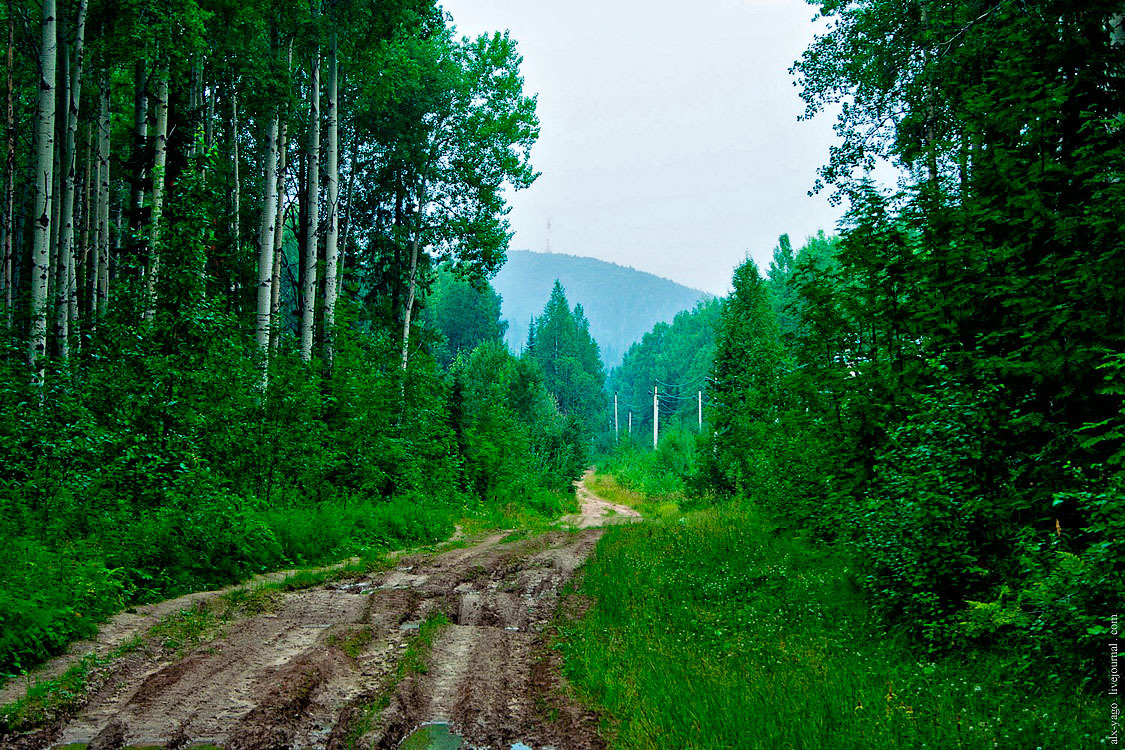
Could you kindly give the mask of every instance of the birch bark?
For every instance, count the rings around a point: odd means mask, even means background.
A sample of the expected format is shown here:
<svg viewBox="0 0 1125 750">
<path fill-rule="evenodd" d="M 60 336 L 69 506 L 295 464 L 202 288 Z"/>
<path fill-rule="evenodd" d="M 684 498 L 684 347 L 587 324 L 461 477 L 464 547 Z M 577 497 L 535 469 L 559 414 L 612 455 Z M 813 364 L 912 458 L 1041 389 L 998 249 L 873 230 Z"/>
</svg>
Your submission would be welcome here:
<svg viewBox="0 0 1125 750">
<path fill-rule="evenodd" d="M 34 223 L 32 247 L 31 320 L 28 355 L 33 386 L 40 390 L 41 399 L 45 373 L 43 361 L 46 355 L 47 309 L 47 292 L 50 269 L 50 244 L 56 113 L 55 88 L 57 40 L 55 0 L 43 0 L 42 40 L 41 44 L 39 93 L 36 118 L 37 144 L 34 198 Z"/>
</svg>

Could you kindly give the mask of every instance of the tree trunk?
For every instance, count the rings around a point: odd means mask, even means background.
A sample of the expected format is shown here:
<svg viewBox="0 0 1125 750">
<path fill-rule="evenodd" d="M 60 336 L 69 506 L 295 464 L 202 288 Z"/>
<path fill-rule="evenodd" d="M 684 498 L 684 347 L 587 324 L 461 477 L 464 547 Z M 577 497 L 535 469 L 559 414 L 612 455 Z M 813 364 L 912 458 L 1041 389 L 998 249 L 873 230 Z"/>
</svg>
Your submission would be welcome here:
<svg viewBox="0 0 1125 750">
<path fill-rule="evenodd" d="M 409 359 L 409 338 L 413 307 L 416 296 L 419 254 L 421 250 L 421 235 L 423 211 L 427 198 L 427 179 L 423 177 L 418 195 L 418 202 L 413 211 L 409 211 L 410 216 L 405 220 L 413 222 L 412 230 L 410 270 L 406 300 L 403 317 L 402 368 L 405 372 Z"/>
<path fill-rule="evenodd" d="M 278 349 L 281 324 L 280 318 L 280 273 L 286 216 L 285 197 L 285 174 L 287 166 L 287 123 L 282 121 L 280 127 L 279 143 L 280 161 L 277 178 L 278 190 L 272 260 L 270 316 L 270 348 L 274 351 Z"/>
<path fill-rule="evenodd" d="M 263 388 L 267 385 L 268 359 L 268 351 L 270 338 L 274 259 L 275 233 L 278 229 L 277 222 L 277 167 L 279 116 L 276 112 L 269 123 L 266 140 L 265 171 L 265 198 L 262 210 L 259 238 L 258 278 L 257 301 L 257 344 L 262 351 L 267 365 L 263 371 Z"/>
<path fill-rule="evenodd" d="M 320 60 L 319 49 L 315 49 L 312 57 L 310 73 L 310 109 L 307 163 L 307 221 L 303 257 L 302 294 L 302 306 L 300 322 L 300 356 L 305 362 L 311 359 L 313 341 L 317 260 L 317 241 L 319 218 L 319 203 L 320 95 Z"/>
<path fill-rule="evenodd" d="M 34 207 L 34 229 L 32 249 L 31 308 L 31 326 L 29 346 L 29 365 L 32 372 L 32 383 L 40 392 L 41 399 L 45 373 L 43 361 L 46 354 L 47 310 L 51 220 L 56 108 L 55 85 L 57 45 L 55 0 L 43 0 L 42 40 L 41 44 L 39 93 L 36 118 L 37 138 Z"/>
<path fill-rule="evenodd" d="M 110 103 L 111 95 L 109 74 L 107 70 L 102 79 L 98 126 L 97 187 L 96 212 L 97 228 L 94 258 L 91 264 L 94 280 L 91 286 L 91 325 L 96 326 L 97 320 L 105 315 L 108 295 L 109 269 L 110 228 L 109 216 L 110 208 Z"/>
<path fill-rule="evenodd" d="M 62 159 L 62 171 L 58 275 L 56 290 L 57 344 L 60 357 L 65 363 L 69 356 L 71 298 L 75 274 L 74 263 L 74 212 L 77 189 L 76 170 L 76 142 L 81 90 L 85 23 L 88 0 L 80 0 L 77 13 L 73 60 L 68 88 L 65 144 Z"/>
<path fill-rule="evenodd" d="M 96 168 L 94 164 L 94 142 L 96 122 L 88 122 L 85 129 L 85 160 L 81 181 L 83 198 L 80 204 L 81 232 L 77 247 L 79 254 L 76 259 L 76 287 L 72 296 L 70 316 L 72 332 L 77 338 L 77 344 L 81 346 L 81 336 L 78 336 L 81 312 L 89 309 L 89 301 L 86 297 L 90 288 L 92 251 L 95 213 L 92 200 L 93 190 L 96 183 Z"/>
<path fill-rule="evenodd" d="M 403 317 L 403 331 L 401 361 L 403 371 L 407 369 L 409 357 L 409 338 L 413 304 L 415 300 L 416 290 L 418 260 L 420 249 L 420 240 L 416 236 L 411 242 L 411 263 L 406 302 Z"/>
<path fill-rule="evenodd" d="M 144 320 L 150 320 L 155 314 L 156 292 L 155 286 L 158 278 L 160 257 L 159 248 L 161 222 L 166 182 L 167 144 L 169 109 L 169 72 L 161 71 L 158 75 L 155 106 L 156 110 L 155 150 L 153 164 L 153 178 L 151 212 L 147 240 L 145 303 Z"/>
<path fill-rule="evenodd" d="M 133 181 L 129 205 L 129 227 L 133 238 L 140 237 L 144 228 L 144 218 L 143 214 L 146 174 L 146 166 L 148 162 L 148 74 L 143 60 L 138 60 L 135 65 L 134 76 L 135 85 L 134 140 L 132 159 L 134 166 Z M 135 245 L 135 239 L 128 242 L 130 254 L 138 253 L 138 249 Z M 117 253 L 117 275 L 122 274 L 121 254 Z M 119 228 L 119 243 L 123 236 Z M 137 257 L 131 257 L 130 262 L 136 262 Z"/>
<path fill-rule="evenodd" d="M 194 159 L 200 155 L 199 128 L 202 119 L 203 77 L 203 61 L 196 59 L 191 66 L 191 77 L 189 97 L 189 116 L 191 124 L 190 135 L 190 143 L 188 149 L 188 157 Z"/>
<path fill-rule="evenodd" d="M 344 221 L 340 244 L 340 253 L 339 274 L 337 282 L 337 297 L 340 294 L 345 265 L 353 213 L 351 209 L 351 201 L 357 169 L 356 165 L 358 148 L 358 133 L 353 136 L 349 169 L 348 182 L 345 192 L 345 196 L 343 204 L 347 212 Z"/>
<path fill-rule="evenodd" d="M 14 325 L 14 296 L 15 276 L 13 267 L 14 195 L 15 145 L 14 101 L 13 96 L 13 60 L 15 15 L 9 5 L 8 45 L 7 50 L 7 105 L 6 114 L 7 136 L 6 176 L 4 219 L 2 252 L 3 258 L 4 299 L 6 324 L 10 331 Z"/>
<path fill-rule="evenodd" d="M 56 103 L 56 119 L 53 182 L 51 191 L 52 199 L 51 233 L 49 247 L 48 304 L 57 296 L 59 273 L 59 247 L 63 176 L 63 160 L 66 137 L 66 115 L 69 105 L 67 93 L 69 82 L 69 48 L 64 42 L 56 41 Z M 56 18 L 56 40 L 62 35 L 61 22 Z"/>
<path fill-rule="evenodd" d="M 333 359 L 333 342 L 334 316 L 338 290 L 337 282 L 338 276 L 339 199 L 338 160 L 338 46 L 336 34 L 333 29 L 328 65 L 327 95 L 328 99 L 327 120 L 327 175 L 328 211 L 325 244 L 325 284 L 324 321 L 325 355 L 330 367 Z"/>
<path fill-rule="evenodd" d="M 231 153 L 233 173 L 232 177 L 233 181 L 231 197 L 231 218 L 232 256 L 236 263 L 240 255 L 239 251 L 241 235 L 240 215 L 241 207 L 240 176 L 240 158 L 238 140 L 239 123 L 238 118 L 238 100 L 237 91 L 232 83 L 230 94 L 230 123 Z M 237 275 L 235 268 L 231 268 L 230 291 L 234 291 L 236 287 Z"/>
</svg>

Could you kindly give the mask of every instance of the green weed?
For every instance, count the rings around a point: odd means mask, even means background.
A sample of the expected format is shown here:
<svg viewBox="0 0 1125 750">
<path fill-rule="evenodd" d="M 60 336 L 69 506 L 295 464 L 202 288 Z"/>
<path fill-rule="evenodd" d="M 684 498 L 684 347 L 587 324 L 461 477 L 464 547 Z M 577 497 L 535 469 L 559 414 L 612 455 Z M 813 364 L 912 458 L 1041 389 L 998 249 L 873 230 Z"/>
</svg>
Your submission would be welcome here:
<svg viewBox="0 0 1125 750">
<path fill-rule="evenodd" d="M 608 731 L 612 748 L 832 748 L 836 750 L 883 748 L 1099 748 L 1104 714 L 1096 699 L 1077 691 L 1058 692 L 1014 681 L 1014 656 L 980 651 L 944 658 L 928 655 L 905 638 L 889 635 L 854 582 L 852 562 L 846 555 L 813 548 L 779 529 L 755 511 L 728 506 L 641 525 L 608 529 L 587 569 L 581 591 L 595 601 L 584 617 L 561 623 L 567 673 L 583 694 L 609 717 Z"/>
<path fill-rule="evenodd" d="M 650 496 L 622 484 L 617 477 L 607 473 L 595 472 L 587 477 L 586 486 L 590 491 L 608 501 L 634 508 L 647 518 L 668 518 L 677 516 L 680 512 L 680 505 L 675 496 Z"/>
<path fill-rule="evenodd" d="M 126 642 L 105 656 L 87 655 L 73 665 L 57 678 L 30 683 L 25 696 L 0 708 L 0 735 L 12 732 L 21 732 L 41 727 L 59 717 L 68 715 L 77 707 L 85 694 L 88 684 L 96 672 L 122 656 L 141 647 L 143 642 L 139 637 Z"/>
</svg>

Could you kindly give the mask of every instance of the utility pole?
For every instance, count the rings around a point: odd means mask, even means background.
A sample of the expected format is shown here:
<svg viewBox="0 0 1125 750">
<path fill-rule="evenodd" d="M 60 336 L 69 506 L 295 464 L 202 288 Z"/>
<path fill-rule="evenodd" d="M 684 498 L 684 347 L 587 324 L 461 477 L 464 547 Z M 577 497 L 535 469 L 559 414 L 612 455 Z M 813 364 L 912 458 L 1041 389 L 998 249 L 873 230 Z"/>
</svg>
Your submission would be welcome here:
<svg viewBox="0 0 1125 750">
<path fill-rule="evenodd" d="M 654 386 L 653 415 L 653 447 L 655 451 L 658 445 L 659 421 L 658 386 Z"/>
<path fill-rule="evenodd" d="M 700 389 L 697 393 L 698 397 L 698 416 L 699 432 L 702 433 L 702 392 Z"/>
<path fill-rule="evenodd" d="M 628 414 L 628 434 L 631 438 L 632 426 L 632 414 L 631 410 Z"/>
<path fill-rule="evenodd" d="M 618 442 L 619 431 L 618 410 L 618 395 L 616 392 L 614 395 L 614 412 L 615 434 L 615 442 Z"/>
</svg>

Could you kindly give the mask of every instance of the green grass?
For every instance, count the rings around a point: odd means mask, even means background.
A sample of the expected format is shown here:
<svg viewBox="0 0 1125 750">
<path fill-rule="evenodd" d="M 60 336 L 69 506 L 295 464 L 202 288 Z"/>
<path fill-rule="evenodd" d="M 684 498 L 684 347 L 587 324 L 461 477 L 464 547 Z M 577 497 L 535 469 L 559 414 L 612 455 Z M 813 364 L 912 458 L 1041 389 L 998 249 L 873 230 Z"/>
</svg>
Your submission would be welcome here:
<svg viewBox="0 0 1125 750">
<path fill-rule="evenodd" d="M 135 637 L 104 656 L 89 654 L 71 666 L 60 677 L 28 684 L 28 690 L 24 697 L 0 707 L 0 736 L 10 732 L 26 731 L 40 727 L 59 717 L 70 714 L 82 699 L 89 683 L 97 670 L 104 668 L 118 658 L 141 647 L 143 640 Z"/>
<path fill-rule="evenodd" d="M 586 479 L 586 486 L 591 492 L 608 501 L 634 508 L 646 518 L 674 518 L 680 516 L 680 503 L 677 495 L 657 496 L 649 496 L 625 486 L 612 474 L 595 472 Z"/>
<path fill-rule="evenodd" d="M 902 638 L 889 635 L 853 581 L 851 560 L 792 538 L 752 510 L 724 507 L 634 526 L 609 528 L 586 569 L 580 592 L 594 601 L 586 615 L 560 624 L 567 674 L 583 696 L 602 712 L 611 748 L 707 748 L 872 750 L 882 748 L 994 748 L 1072 750 L 1099 747 L 1108 726 L 1108 702 L 1078 691 L 1054 692 L 1017 681 L 1015 667 L 1019 655 L 975 651 L 948 658 L 932 657 Z"/>
</svg>

